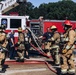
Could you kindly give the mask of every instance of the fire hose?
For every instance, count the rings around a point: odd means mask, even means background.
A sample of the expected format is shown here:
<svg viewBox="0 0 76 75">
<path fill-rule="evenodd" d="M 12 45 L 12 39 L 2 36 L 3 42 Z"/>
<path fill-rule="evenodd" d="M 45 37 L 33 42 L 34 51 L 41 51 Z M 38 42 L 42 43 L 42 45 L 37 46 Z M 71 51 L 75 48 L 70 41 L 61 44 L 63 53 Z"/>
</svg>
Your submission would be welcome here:
<svg viewBox="0 0 76 75">
<path fill-rule="evenodd" d="M 47 55 L 41 48 L 38 44 L 36 40 L 37 38 L 34 33 L 29 29 L 31 28 L 25 27 L 31 32 L 32 38 L 33 36 L 34 41 L 38 47 L 40 49 L 38 51 L 43 55 L 47 56 L 47 57 L 51 58 L 52 57 L 48 56 Z M 31 44 L 35 49 L 35 47 L 31 42 Z"/>
<path fill-rule="evenodd" d="M 38 51 L 38 52 L 44 56 L 45 56 L 52 59 L 52 57 L 47 55 L 47 54 L 42 52 L 31 43 L 30 43 L 32 47 Z"/>
<path fill-rule="evenodd" d="M 31 33 L 33 38 L 35 42 L 38 47 L 37 49 L 32 43 L 30 43 L 32 47 L 36 50 L 41 54 L 44 56 L 46 56 L 50 58 L 52 57 L 48 56 L 47 55 L 41 48 L 36 41 L 36 37 L 37 38 L 32 31 L 28 28 L 27 28 Z M 52 65 L 49 66 L 48 62 L 44 61 L 47 66 L 52 72 L 57 73 L 57 72 L 54 68 L 50 67 Z M 38 50 L 38 48 L 39 48 L 39 49 Z"/>
<path fill-rule="evenodd" d="M 48 62 L 44 61 L 47 66 L 52 72 L 57 73 L 57 72 L 54 68 L 53 69 L 51 65 L 49 66 Z M 39 53 L 45 56 L 50 57 L 45 54 L 47 53 L 43 53 L 31 43 L 30 43 L 32 47 L 36 49 Z M 50 66 L 51 66 L 51 67 L 50 68 Z"/>
<path fill-rule="evenodd" d="M 38 47 L 40 49 L 37 49 L 31 42 L 31 46 L 37 50 L 38 50 L 39 53 L 49 58 L 53 58 L 52 57 L 47 55 L 41 48 L 36 41 L 37 37 L 35 35 L 30 29 L 31 28 L 26 27 L 31 33 L 34 40 L 34 41 Z"/>
</svg>

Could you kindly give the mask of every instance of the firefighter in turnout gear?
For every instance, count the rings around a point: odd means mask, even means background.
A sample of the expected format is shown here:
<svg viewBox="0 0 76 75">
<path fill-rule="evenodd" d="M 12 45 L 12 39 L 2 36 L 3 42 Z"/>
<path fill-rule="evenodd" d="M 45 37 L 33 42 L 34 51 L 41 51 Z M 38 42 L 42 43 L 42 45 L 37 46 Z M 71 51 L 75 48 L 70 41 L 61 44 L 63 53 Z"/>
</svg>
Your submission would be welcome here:
<svg viewBox="0 0 76 75">
<path fill-rule="evenodd" d="M 54 25 L 52 25 L 51 28 L 51 38 L 49 39 L 51 43 L 50 50 L 52 57 L 54 61 L 55 66 L 56 65 L 59 65 L 60 63 L 59 48 L 60 37 L 60 33 L 57 31 L 57 27 Z"/>
<path fill-rule="evenodd" d="M 6 47 L 8 43 L 7 39 L 6 38 L 6 33 L 5 33 L 3 28 L 0 26 L 0 71 L 4 70 L 3 69 L 3 67 L 5 60 L 5 55 L 7 54 L 5 54 L 7 50 Z"/>
<path fill-rule="evenodd" d="M 75 32 L 76 31 L 72 30 L 72 25 L 70 21 L 71 20 L 65 20 L 64 25 L 64 29 L 65 31 L 63 35 L 62 36 L 62 40 L 60 41 L 63 41 L 64 47 L 63 45 L 62 54 L 62 58 L 61 71 L 63 73 L 75 73 L 75 66 L 73 58 L 74 54 L 73 56 L 73 52 L 75 45 L 74 47 L 75 37 Z"/>
<path fill-rule="evenodd" d="M 25 50 L 24 39 L 24 35 L 23 31 L 21 27 L 19 27 L 18 30 L 18 42 L 15 46 L 19 47 L 18 48 L 17 53 L 19 57 L 17 61 L 20 62 L 24 62 L 24 54 Z"/>
<path fill-rule="evenodd" d="M 50 46 L 51 44 L 49 40 L 51 37 L 51 33 L 50 28 L 47 28 L 47 32 L 43 34 L 42 39 L 42 45 L 45 47 L 43 48 L 45 52 L 48 56 L 51 56 L 50 51 Z"/>
</svg>

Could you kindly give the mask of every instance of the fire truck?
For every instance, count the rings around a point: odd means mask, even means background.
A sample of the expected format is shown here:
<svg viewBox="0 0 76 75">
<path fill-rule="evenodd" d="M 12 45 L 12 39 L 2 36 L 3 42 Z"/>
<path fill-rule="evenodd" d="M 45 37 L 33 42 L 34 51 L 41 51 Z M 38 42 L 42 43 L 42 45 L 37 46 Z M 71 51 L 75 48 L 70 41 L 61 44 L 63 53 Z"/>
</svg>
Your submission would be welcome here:
<svg viewBox="0 0 76 75">
<path fill-rule="evenodd" d="M 28 0 L 2 0 L 0 3 L 0 25 L 1 25 L 5 24 L 6 26 L 6 30 L 15 30 L 19 27 L 22 27 L 24 30 L 24 24 L 26 27 L 26 19 L 30 18 L 28 17 L 30 16 L 25 16 L 11 15 L 1 15 L 3 14 L 11 9 L 16 7 L 17 6 L 22 3 L 24 3 Z"/>
<path fill-rule="evenodd" d="M 65 20 L 44 20 L 40 21 L 39 19 L 34 19 L 30 21 L 29 24 L 30 29 L 32 30 L 35 35 L 41 35 L 47 31 L 47 28 L 53 26 L 51 25 L 55 25 L 58 29 L 59 32 L 62 33 L 64 32 L 63 25 L 63 24 Z M 75 29 L 76 25 L 76 21 L 71 21 L 71 22 L 73 25 L 73 29 Z"/>
<path fill-rule="evenodd" d="M 17 42 L 18 33 L 17 32 L 18 27 L 22 27 L 22 29 L 24 29 L 26 25 L 26 19 L 30 18 L 28 17 L 30 16 L 25 16 L 11 15 L 3 15 L 4 13 L 14 8 L 22 3 L 24 3 L 28 1 L 26 0 L 2 0 L 0 3 L 0 27 L 2 25 L 6 25 L 6 33 L 8 33 L 8 35 L 11 31 L 12 30 L 16 31 L 15 32 L 15 38 Z"/>
</svg>

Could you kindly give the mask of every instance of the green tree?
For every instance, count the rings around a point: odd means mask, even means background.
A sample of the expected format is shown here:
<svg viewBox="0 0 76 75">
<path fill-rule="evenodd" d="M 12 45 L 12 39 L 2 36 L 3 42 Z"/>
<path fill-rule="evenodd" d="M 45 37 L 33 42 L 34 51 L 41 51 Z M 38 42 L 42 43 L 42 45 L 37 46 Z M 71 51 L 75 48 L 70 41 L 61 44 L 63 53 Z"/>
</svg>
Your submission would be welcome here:
<svg viewBox="0 0 76 75">
<path fill-rule="evenodd" d="M 49 2 L 48 4 L 44 3 L 39 6 L 40 7 L 35 7 L 31 2 L 27 2 L 27 4 L 25 3 L 20 4 L 20 5 L 6 13 L 7 14 L 9 14 L 11 12 L 18 12 L 20 16 L 21 15 L 29 15 L 31 19 L 38 19 L 40 15 L 41 16 L 42 16 L 46 19 L 51 19 L 62 20 L 66 18 L 67 17 L 69 18 L 67 19 L 76 20 L 76 3 L 71 0 L 60 0 L 57 2 Z"/>
<path fill-rule="evenodd" d="M 70 19 L 75 20 L 76 18 L 75 19 L 76 13 L 75 15 L 76 8 L 75 10 L 76 6 L 76 2 L 75 4 L 72 0 L 61 0 L 63 1 L 59 1 L 54 3 L 42 4 L 39 6 L 40 13 L 38 13 L 42 15 L 42 13 L 44 17 L 50 19 L 58 19 L 59 20 L 60 19 L 61 20 L 66 18 L 67 17 Z"/>
<path fill-rule="evenodd" d="M 8 15 L 12 12 L 18 12 L 20 16 L 27 15 L 29 15 L 31 18 L 35 18 L 35 17 L 38 18 L 36 16 L 34 17 L 35 13 L 34 14 L 34 10 L 36 11 L 37 10 L 31 2 L 26 2 L 28 3 L 21 3 L 16 7 L 12 9 L 5 13 L 4 14 Z M 35 8 L 36 9 L 34 9 L 34 8 Z"/>
</svg>

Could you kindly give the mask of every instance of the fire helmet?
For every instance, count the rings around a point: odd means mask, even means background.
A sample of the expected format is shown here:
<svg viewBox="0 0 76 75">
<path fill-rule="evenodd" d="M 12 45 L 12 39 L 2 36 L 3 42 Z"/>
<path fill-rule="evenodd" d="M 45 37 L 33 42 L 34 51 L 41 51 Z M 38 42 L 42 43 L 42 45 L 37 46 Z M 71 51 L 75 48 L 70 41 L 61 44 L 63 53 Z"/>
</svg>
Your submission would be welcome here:
<svg viewBox="0 0 76 75">
<path fill-rule="evenodd" d="M 52 25 L 50 29 L 56 29 L 58 28 L 54 25 Z"/>
<path fill-rule="evenodd" d="M 64 25 L 68 26 L 72 26 L 71 22 L 69 21 L 71 20 L 65 20 Z"/>
<path fill-rule="evenodd" d="M 19 27 L 18 30 L 18 32 L 22 32 L 23 31 L 21 27 Z"/>
</svg>

